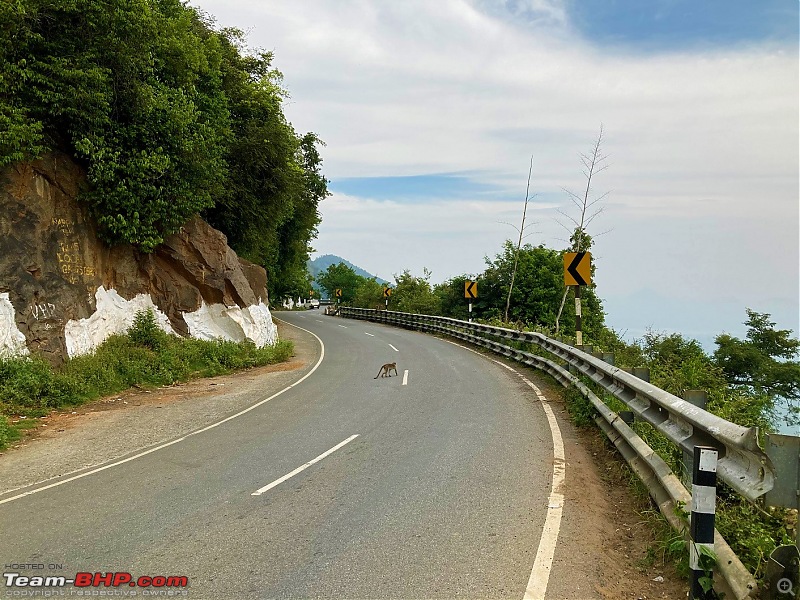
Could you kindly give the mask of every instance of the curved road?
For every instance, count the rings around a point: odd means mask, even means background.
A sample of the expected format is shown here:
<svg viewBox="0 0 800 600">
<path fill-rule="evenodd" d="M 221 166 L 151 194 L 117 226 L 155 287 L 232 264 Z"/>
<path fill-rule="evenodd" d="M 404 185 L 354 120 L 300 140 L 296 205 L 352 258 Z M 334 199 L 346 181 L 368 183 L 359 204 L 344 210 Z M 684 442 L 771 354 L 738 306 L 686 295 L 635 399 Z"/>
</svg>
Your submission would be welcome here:
<svg viewBox="0 0 800 600">
<path fill-rule="evenodd" d="M 278 317 L 314 333 L 319 339 L 317 357 L 297 377 L 307 377 L 285 392 L 230 420 L 122 464 L 25 496 L 43 485 L 0 496 L 0 560 L 9 563 L 59 562 L 84 571 L 124 571 L 139 575 L 186 575 L 190 581 L 187 598 L 523 598 L 542 536 L 553 477 L 553 444 L 547 417 L 534 392 L 516 375 L 471 352 L 431 336 L 369 323 L 309 313 L 279 313 Z M 396 361 L 399 376 L 373 379 L 381 364 Z"/>
</svg>

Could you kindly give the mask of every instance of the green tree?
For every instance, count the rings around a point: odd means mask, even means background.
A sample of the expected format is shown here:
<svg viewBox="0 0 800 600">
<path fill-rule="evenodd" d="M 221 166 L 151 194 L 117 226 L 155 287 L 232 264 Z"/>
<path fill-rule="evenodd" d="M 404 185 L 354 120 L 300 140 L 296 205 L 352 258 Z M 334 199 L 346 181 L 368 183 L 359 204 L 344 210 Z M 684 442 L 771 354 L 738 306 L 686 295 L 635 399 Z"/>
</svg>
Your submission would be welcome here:
<svg viewBox="0 0 800 600">
<path fill-rule="evenodd" d="M 757 426 L 765 430 L 772 429 L 772 403 L 769 396 L 750 388 L 730 384 L 723 369 L 716 363 L 716 359 L 708 355 L 697 341 L 677 333 L 669 334 L 648 331 L 642 339 L 630 344 L 623 342 L 615 332 L 607 329 L 601 338 L 603 350 L 615 351 L 615 359 L 618 366 L 632 367 L 645 366 L 650 368 L 650 379 L 652 384 L 682 398 L 687 390 L 705 390 L 708 395 L 707 410 L 728 420 L 746 426 Z M 671 456 L 677 460 L 678 456 L 669 444 Z"/>
<path fill-rule="evenodd" d="M 314 133 L 308 133 L 300 138 L 297 159 L 303 171 L 303 187 L 293 198 L 292 215 L 278 229 L 278 260 L 271 270 L 267 267 L 271 275 L 272 290 L 279 298 L 283 293 L 282 288 L 294 281 L 301 280 L 308 282 L 307 263 L 313 249 L 310 244 L 311 240 L 317 237 L 317 225 L 322 221 L 318 209 L 318 204 L 329 195 L 327 188 L 327 181 L 321 173 L 322 160 L 316 145 L 324 145 Z"/>
<path fill-rule="evenodd" d="M 439 297 L 433 291 L 430 282 L 431 271 L 423 268 L 423 277 L 418 277 L 411 275 L 410 271 L 406 270 L 399 276 L 395 275 L 395 286 L 392 298 L 392 303 L 396 310 L 410 313 L 435 315 L 440 314 L 441 306 Z"/>
<path fill-rule="evenodd" d="M 242 32 L 235 29 L 215 30 L 211 20 L 181 0 L 119 0 L 112 3 L 95 0 L 11 0 L 0 3 L 0 165 L 35 158 L 47 150 L 62 150 L 77 158 L 86 169 L 89 184 L 80 197 L 95 218 L 100 235 L 109 243 L 132 243 L 148 253 L 197 212 L 228 236 L 230 245 L 241 255 L 267 268 L 271 295 L 298 292 L 306 287 L 305 264 L 320 221 L 317 205 L 327 194 L 327 181 L 321 173 L 320 139 L 313 133 L 297 135 L 283 113 L 282 75 L 272 67 L 272 54 L 246 50 Z"/>
<path fill-rule="evenodd" d="M 516 280 L 511 299 L 510 320 L 547 328 L 554 329 L 563 287 L 563 251 L 552 250 L 541 245 L 534 247 L 526 243 L 519 252 Z M 482 278 L 483 288 L 480 294 L 495 308 L 501 307 L 499 297 L 505 298 L 509 288 L 516 250 L 512 241 L 506 240 L 502 252 L 492 261 L 487 258 L 487 268 Z M 600 335 L 604 325 L 604 314 L 601 303 L 592 286 L 584 286 L 583 330 L 589 338 Z M 575 320 L 574 305 L 567 304 L 562 317 L 567 328 L 574 327 Z"/>
<path fill-rule="evenodd" d="M 298 137 L 282 110 L 282 104 L 288 93 L 282 88 L 282 74 L 272 67 L 273 54 L 266 52 L 245 54 L 243 32 L 233 29 L 222 30 L 223 40 L 222 81 L 230 109 L 232 135 L 225 158 L 229 169 L 228 183 L 213 207 L 203 213 L 211 224 L 225 232 L 231 245 L 240 255 L 267 268 L 270 294 L 276 297 L 293 295 L 304 286 L 306 265 L 311 250 L 309 243 L 316 235 L 319 222 L 318 203 L 328 195 L 327 181 L 320 172 L 322 160 L 317 146 L 323 144 L 313 132 Z"/>
<path fill-rule="evenodd" d="M 743 386 L 768 397 L 774 402 L 784 398 L 795 414 L 799 413 L 798 403 L 800 396 L 800 362 L 793 360 L 800 352 L 800 340 L 792 337 L 792 331 L 775 329 L 776 323 L 770 320 L 770 314 L 754 312 L 749 307 L 746 311 L 748 318 L 745 323 L 748 327 L 746 339 L 742 340 L 727 334 L 722 334 L 716 337 L 717 348 L 714 353 L 714 360 L 732 385 Z"/>
<path fill-rule="evenodd" d="M 110 242 L 130 242 L 150 251 L 191 216 L 211 204 L 225 175 L 224 143 L 228 127 L 228 114 L 219 76 L 219 43 L 194 10 L 186 7 L 178 0 L 120 0 L 111 7 L 95 0 L 67 0 L 57 3 L 17 0 L 4 8 L 3 29 L 16 43 L 4 47 L 0 74 L 3 90 L 0 112 L 27 139 L 3 140 L 1 164 L 25 157 L 33 157 L 46 148 L 63 149 L 82 161 L 87 170 L 90 187 L 82 195 L 98 225 L 100 235 Z"/>
<path fill-rule="evenodd" d="M 342 289 L 342 296 L 338 301 L 350 305 L 356 297 L 356 292 L 362 284 L 365 278 L 359 275 L 350 267 L 344 263 L 331 264 L 325 271 L 317 275 L 316 280 L 325 292 L 326 296 L 331 299 L 335 298 L 335 289 Z"/>
<path fill-rule="evenodd" d="M 465 282 L 477 280 L 473 276 L 464 274 L 450 279 L 433 287 L 434 294 L 438 297 L 442 316 L 465 320 L 469 319 L 468 301 L 464 295 Z M 484 302 L 485 284 L 483 280 L 478 280 L 478 298 L 473 301 L 473 318 L 484 317 L 486 303 Z"/>
<path fill-rule="evenodd" d="M 676 333 L 668 335 L 649 331 L 645 335 L 641 343 L 646 364 L 651 370 L 651 381 L 656 385 L 678 396 L 682 396 L 688 390 L 702 389 L 712 393 L 723 391 L 726 387 L 726 382 L 722 371 L 705 352 L 697 341 Z"/>
<path fill-rule="evenodd" d="M 375 278 L 367 278 L 361 277 L 361 281 L 357 286 L 353 302 L 353 306 L 372 309 L 385 307 L 385 298 L 383 294 L 385 286 L 377 281 Z M 390 299 L 390 309 L 394 309 L 393 305 L 394 301 Z"/>
</svg>

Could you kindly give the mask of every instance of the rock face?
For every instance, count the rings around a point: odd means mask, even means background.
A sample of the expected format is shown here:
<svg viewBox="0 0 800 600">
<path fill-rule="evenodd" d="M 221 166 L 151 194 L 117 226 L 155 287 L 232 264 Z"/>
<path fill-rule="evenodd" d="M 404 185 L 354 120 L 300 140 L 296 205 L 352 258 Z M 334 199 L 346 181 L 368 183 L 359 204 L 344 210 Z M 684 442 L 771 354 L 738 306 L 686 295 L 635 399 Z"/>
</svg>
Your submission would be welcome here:
<svg viewBox="0 0 800 600">
<path fill-rule="evenodd" d="M 227 244 L 225 236 L 197 217 L 186 223 L 179 233 L 171 236 L 152 254 L 143 254 L 130 245 L 108 246 L 98 239 L 94 227 L 83 206 L 75 200 L 86 179 L 81 169 L 67 155 L 52 153 L 34 162 L 15 164 L 0 173 L 0 354 L 18 354 L 27 350 L 41 353 L 56 364 L 67 357 L 89 351 L 112 333 L 127 330 L 137 310 L 153 306 L 162 327 L 170 332 L 204 338 L 251 339 L 259 345 L 275 343 L 277 335 L 268 307 L 265 269 L 239 258 Z"/>
</svg>

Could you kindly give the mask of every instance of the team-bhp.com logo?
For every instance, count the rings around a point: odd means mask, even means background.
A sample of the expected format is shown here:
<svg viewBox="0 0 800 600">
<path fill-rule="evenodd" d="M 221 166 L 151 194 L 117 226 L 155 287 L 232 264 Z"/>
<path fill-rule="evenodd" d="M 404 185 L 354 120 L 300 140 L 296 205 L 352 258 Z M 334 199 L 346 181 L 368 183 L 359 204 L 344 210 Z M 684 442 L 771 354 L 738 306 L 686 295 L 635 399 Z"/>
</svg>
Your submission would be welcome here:
<svg viewBox="0 0 800 600">
<path fill-rule="evenodd" d="M 76 588 L 144 588 L 141 595 L 154 595 L 159 596 L 165 594 L 159 593 L 168 589 L 172 591 L 171 596 L 176 595 L 174 588 L 186 588 L 188 584 L 188 576 L 142 576 L 135 578 L 128 572 L 77 572 L 74 578 L 68 578 L 64 576 L 29 576 L 14 572 L 7 572 L 2 574 L 7 588 L 61 588 L 72 585 Z M 87 589 L 83 595 L 103 595 L 92 593 Z M 146 590 L 153 590 L 149 594 Z"/>
</svg>

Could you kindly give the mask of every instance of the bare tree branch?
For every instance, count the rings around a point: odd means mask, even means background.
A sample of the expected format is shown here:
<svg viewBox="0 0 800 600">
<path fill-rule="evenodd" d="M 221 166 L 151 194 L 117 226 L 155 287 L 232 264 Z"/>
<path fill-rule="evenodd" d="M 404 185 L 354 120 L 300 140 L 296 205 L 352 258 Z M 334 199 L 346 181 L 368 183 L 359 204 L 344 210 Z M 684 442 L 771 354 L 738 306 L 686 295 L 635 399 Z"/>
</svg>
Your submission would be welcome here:
<svg viewBox="0 0 800 600">
<path fill-rule="evenodd" d="M 572 250 L 576 252 L 584 251 L 588 249 L 585 245 L 587 236 L 586 229 L 597 216 L 603 212 L 603 207 L 598 208 L 595 212 L 587 216 L 587 211 L 593 206 L 608 197 L 609 191 L 591 200 L 590 195 L 593 178 L 608 168 L 608 155 L 601 154 L 601 146 L 603 138 L 603 125 L 601 124 L 599 134 L 589 154 L 579 153 L 580 161 L 583 167 L 582 171 L 586 181 L 586 186 L 582 196 L 563 188 L 580 212 L 580 219 L 574 219 L 559 209 L 559 213 L 570 220 L 577 227 L 571 233 Z M 555 329 L 557 334 L 560 326 L 560 321 L 569 287 L 565 286 L 557 316 Z"/>
<path fill-rule="evenodd" d="M 557 213 L 558 212 L 564 217 L 568 219 L 577 227 L 579 226 L 579 222 L 572 217 L 571 216 L 560 209 L 557 209 Z"/>
<path fill-rule="evenodd" d="M 504 321 L 508 321 L 508 314 L 510 306 L 511 293 L 512 293 L 518 263 L 519 255 L 522 242 L 528 203 L 530 198 L 530 182 L 532 174 L 532 166 L 534 157 L 532 154 L 530 162 L 529 172 L 526 189 L 524 207 L 521 226 L 518 230 L 519 234 L 519 238 L 515 256 L 514 265 L 510 284 L 507 299 L 504 316 Z"/>
</svg>

